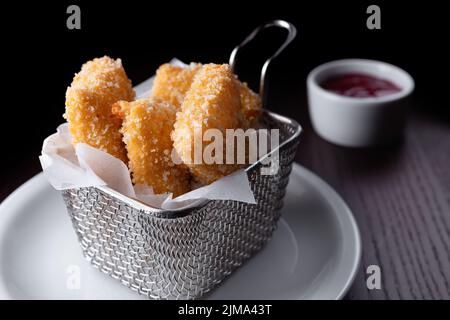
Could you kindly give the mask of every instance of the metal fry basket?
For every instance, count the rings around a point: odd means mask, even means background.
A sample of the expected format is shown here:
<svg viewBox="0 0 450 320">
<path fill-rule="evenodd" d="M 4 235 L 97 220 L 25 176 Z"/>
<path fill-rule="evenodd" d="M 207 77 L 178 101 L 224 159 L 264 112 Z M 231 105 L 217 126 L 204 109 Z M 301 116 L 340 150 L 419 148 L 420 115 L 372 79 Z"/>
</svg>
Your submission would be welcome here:
<svg viewBox="0 0 450 320">
<path fill-rule="evenodd" d="M 260 160 L 246 169 L 252 191 L 256 200 L 256 205 L 227 200 L 215 200 L 205 201 L 183 210 L 165 210 L 152 208 L 136 200 L 126 197 L 107 187 L 91 187 L 66 190 L 61 192 L 85 257 L 96 267 L 138 293 L 157 299 L 194 299 L 199 298 L 212 289 L 265 245 L 270 239 L 279 219 L 285 193 L 299 140 L 301 129 L 296 121 L 264 110 L 260 121 L 263 126 L 269 129 L 279 129 L 280 145 L 270 153 L 278 152 L 279 168 L 275 175 L 261 175 L 263 164 Z"/>
</svg>

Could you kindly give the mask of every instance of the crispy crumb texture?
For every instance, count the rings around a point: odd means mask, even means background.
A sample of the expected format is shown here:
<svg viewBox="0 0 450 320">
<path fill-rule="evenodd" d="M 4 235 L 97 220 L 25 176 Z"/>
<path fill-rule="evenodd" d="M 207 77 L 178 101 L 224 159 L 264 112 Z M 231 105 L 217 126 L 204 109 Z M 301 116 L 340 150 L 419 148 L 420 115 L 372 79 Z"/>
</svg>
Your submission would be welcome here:
<svg viewBox="0 0 450 320">
<path fill-rule="evenodd" d="M 171 192 L 174 197 L 190 191 L 190 175 L 188 170 L 185 166 L 174 164 L 171 156 L 173 147 L 170 135 L 176 118 L 176 108 L 170 104 L 159 100 L 153 99 L 149 100 L 143 99 L 130 102 L 123 101 L 117 103 L 115 107 L 122 112 L 124 116 L 122 129 L 121 130 L 128 154 L 129 162 L 129 167 L 132 174 L 132 179 L 134 184 L 145 184 L 152 187 L 156 194 Z"/>
<path fill-rule="evenodd" d="M 168 64 L 164 64 L 158 68 L 155 79 L 152 91 L 152 96 L 170 103 L 180 109 L 185 96 L 191 85 L 195 75 L 200 69 L 202 65 L 198 63 L 192 63 L 186 67 L 181 67 Z M 248 128 L 254 126 L 258 120 L 261 112 L 261 101 L 260 96 L 251 90 L 246 83 L 241 82 L 236 78 L 237 85 L 239 89 L 244 120 L 243 126 Z"/>
<path fill-rule="evenodd" d="M 80 72 L 76 74 L 71 85 L 67 90 L 66 95 L 66 111 L 64 116 L 67 120 L 69 124 L 69 129 L 73 139 L 74 144 L 81 142 L 85 143 L 109 153 L 127 163 L 126 151 L 122 140 L 122 136 L 120 132 L 121 124 L 121 119 L 113 115 L 111 111 L 112 104 L 120 100 L 133 100 L 135 95 L 131 83 L 126 74 L 120 59 L 115 60 L 106 56 L 101 58 L 97 58 L 84 64 Z"/>
<path fill-rule="evenodd" d="M 210 142 L 203 142 L 203 133 L 209 129 L 217 129 L 226 137 L 226 129 L 248 128 L 255 125 L 261 113 L 261 98 L 245 84 L 239 81 L 228 65 L 206 64 L 191 63 L 188 67 L 180 67 L 167 64 L 162 65 L 157 71 L 151 98 L 133 101 L 135 96 L 131 83 L 126 74 L 120 59 L 115 60 L 105 56 L 85 63 L 66 92 L 66 111 L 64 116 L 68 121 L 74 144 L 82 142 L 109 153 L 127 163 L 132 175 L 133 183 L 150 185 L 156 194 L 171 192 L 175 197 L 190 191 L 191 182 L 202 185 L 207 185 L 237 170 L 241 166 L 233 164 L 207 164 L 201 158 L 201 163 L 195 163 L 194 151 L 194 141 L 200 141 L 200 149 L 204 150 Z M 184 162 L 176 165 L 173 161 L 173 150 Z M 227 158 L 224 144 L 223 159 Z"/>
<path fill-rule="evenodd" d="M 239 87 L 241 103 L 242 107 L 242 111 L 244 119 L 244 123 L 243 124 L 244 128 L 249 128 L 254 127 L 257 123 L 261 114 L 262 103 L 260 96 L 251 90 L 245 82 L 244 83 L 237 80 L 238 85 Z"/>
<path fill-rule="evenodd" d="M 198 137 L 197 135 L 202 135 L 207 129 L 219 129 L 225 136 L 225 130 L 239 128 L 242 124 L 242 113 L 239 89 L 233 73 L 228 65 L 205 64 L 196 74 L 191 87 L 187 92 L 177 117 L 172 135 L 175 149 L 183 161 L 189 168 L 195 180 L 203 184 L 208 184 L 217 180 L 231 173 L 239 167 L 235 165 L 219 164 L 207 164 L 203 163 L 199 164 L 194 164 L 194 141 L 202 141 L 202 136 Z M 203 143 L 202 148 L 204 149 L 207 143 Z"/>
<path fill-rule="evenodd" d="M 201 64 L 193 63 L 186 67 L 181 67 L 168 64 L 163 64 L 158 68 L 154 82 L 152 92 L 153 97 L 167 102 L 178 108 L 180 107 L 184 99 L 185 94 L 189 89 L 195 75 L 201 67 Z"/>
</svg>

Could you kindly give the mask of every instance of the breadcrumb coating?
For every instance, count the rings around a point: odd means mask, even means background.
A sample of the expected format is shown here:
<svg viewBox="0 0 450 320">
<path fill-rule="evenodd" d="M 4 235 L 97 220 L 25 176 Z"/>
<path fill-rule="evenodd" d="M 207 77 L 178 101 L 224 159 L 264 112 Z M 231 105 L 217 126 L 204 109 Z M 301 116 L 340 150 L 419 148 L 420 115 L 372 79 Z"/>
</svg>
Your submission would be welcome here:
<svg viewBox="0 0 450 320">
<path fill-rule="evenodd" d="M 142 99 L 131 102 L 122 101 L 115 104 L 116 110 L 121 110 L 124 115 L 123 124 L 121 130 L 128 154 L 129 162 L 129 167 L 132 174 L 132 179 L 134 184 L 145 184 L 152 187 L 154 192 L 158 194 L 169 192 L 173 193 L 174 197 L 190 191 L 190 175 L 188 169 L 182 165 L 175 165 L 172 160 L 171 156 L 173 147 L 171 137 L 171 133 L 176 117 L 176 108 L 166 102 L 155 100 Z"/>
<path fill-rule="evenodd" d="M 197 73 L 190 88 L 187 92 L 180 110 L 177 114 L 177 118 L 172 135 L 175 149 L 183 161 L 189 168 L 195 181 L 204 184 L 209 184 L 231 173 L 240 167 L 236 165 L 220 164 L 207 164 L 203 161 L 199 164 L 195 164 L 194 151 L 195 153 L 194 141 L 203 141 L 202 136 L 197 136 L 203 134 L 206 130 L 214 128 L 220 130 L 225 138 L 225 129 L 235 129 L 240 127 L 242 122 L 242 114 L 239 90 L 235 80 L 235 77 L 228 65 L 205 64 Z M 202 151 L 209 142 L 205 142 L 202 145 Z M 223 159 L 225 159 L 225 148 L 223 151 Z"/>
<path fill-rule="evenodd" d="M 239 88 L 243 115 L 244 117 L 244 128 L 249 128 L 254 127 L 257 123 L 261 114 L 262 103 L 260 96 L 251 90 L 245 82 L 241 82 L 237 80 Z"/>
<path fill-rule="evenodd" d="M 66 110 L 64 117 L 68 122 L 74 145 L 81 142 L 102 150 L 120 159 L 126 163 L 127 159 L 125 147 L 120 130 L 122 121 L 111 113 L 111 108 L 112 104 L 120 100 L 133 100 L 135 96 L 131 82 L 128 78 L 123 67 L 120 59 L 115 60 L 106 56 L 101 58 L 97 58 L 84 64 L 78 74 L 76 74 L 71 85 L 66 92 Z"/>
<path fill-rule="evenodd" d="M 130 110 L 131 104 L 123 103 L 125 101 L 118 101 L 112 105 L 111 110 L 112 114 L 123 121 L 127 113 Z"/>
<path fill-rule="evenodd" d="M 157 70 L 152 91 L 152 96 L 154 97 L 170 103 L 178 108 L 180 108 L 186 93 L 189 89 L 192 83 L 195 74 L 199 71 L 202 66 L 200 63 L 192 63 L 186 67 L 181 67 L 168 64 L 164 64 Z M 261 100 L 259 95 L 251 90 L 246 83 L 240 82 L 236 76 L 236 81 L 240 91 L 242 110 L 245 120 L 244 127 L 248 128 L 255 125 L 261 112 Z"/>
<path fill-rule="evenodd" d="M 185 95 L 191 85 L 193 78 L 201 67 L 201 64 L 193 63 L 186 67 L 181 67 L 168 64 L 163 64 L 158 68 L 154 82 L 152 92 L 152 97 L 160 99 L 169 103 L 178 108 L 181 106 Z"/>
</svg>

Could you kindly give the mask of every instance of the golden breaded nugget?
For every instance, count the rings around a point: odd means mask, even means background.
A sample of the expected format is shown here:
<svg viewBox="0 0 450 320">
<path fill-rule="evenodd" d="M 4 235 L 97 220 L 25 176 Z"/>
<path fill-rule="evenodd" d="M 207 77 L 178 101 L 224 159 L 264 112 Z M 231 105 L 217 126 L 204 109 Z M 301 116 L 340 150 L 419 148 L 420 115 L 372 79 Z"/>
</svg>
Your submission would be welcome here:
<svg viewBox="0 0 450 320">
<path fill-rule="evenodd" d="M 237 169 L 237 165 L 218 164 L 214 163 L 210 164 L 205 163 L 204 158 L 200 159 L 202 163 L 195 163 L 195 141 L 203 142 L 203 134 L 209 129 L 217 129 L 221 131 L 225 140 L 225 130 L 238 128 L 241 126 L 242 116 L 240 97 L 239 90 L 232 72 L 228 65 L 223 65 L 207 64 L 200 69 L 195 76 L 192 84 L 185 97 L 180 110 L 177 114 L 177 118 L 172 135 L 175 149 L 183 161 L 189 168 L 196 182 L 203 184 L 208 184 L 229 174 Z M 205 142 L 200 144 L 203 151 L 210 142 Z M 223 158 L 225 163 L 225 148 L 223 151 Z"/>
<path fill-rule="evenodd" d="M 109 153 L 127 163 L 126 151 L 120 131 L 122 120 L 112 115 L 111 108 L 112 104 L 120 100 L 133 100 L 135 95 L 131 83 L 124 70 L 120 59 L 114 60 L 106 56 L 102 58 L 97 58 L 84 64 L 80 72 L 76 74 L 71 85 L 67 90 L 66 95 L 66 111 L 64 116 L 67 120 L 69 124 L 69 129 L 73 139 L 74 144 L 82 142 Z"/>
<path fill-rule="evenodd" d="M 173 146 L 172 147 L 171 133 L 176 117 L 176 108 L 166 102 L 155 100 L 142 99 L 131 102 L 122 101 L 115 104 L 115 109 L 123 112 L 125 116 L 121 130 L 128 154 L 129 163 L 129 167 L 132 174 L 132 179 L 135 184 L 145 184 L 152 187 L 154 192 L 158 194 L 169 192 L 173 193 L 174 197 L 190 191 L 190 175 L 188 169 L 183 165 L 175 165 L 171 158 Z"/>
<path fill-rule="evenodd" d="M 181 67 L 168 64 L 163 64 L 158 68 L 154 82 L 152 92 L 152 97 L 168 102 L 178 108 L 181 106 L 185 95 L 191 86 L 192 80 L 196 73 L 201 68 L 201 64 L 193 63 L 186 67 Z"/>
<path fill-rule="evenodd" d="M 131 104 L 122 103 L 127 101 L 118 101 L 112 105 L 111 110 L 112 114 L 122 120 L 125 118 L 127 112 L 129 112 Z"/>
<path fill-rule="evenodd" d="M 186 93 L 189 89 L 195 75 L 201 67 L 202 65 L 198 63 L 192 63 L 186 67 L 175 66 L 170 64 L 165 64 L 159 67 L 157 71 L 152 91 L 152 96 L 168 102 L 177 107 L 180 107 L 184 99 Z M 240 90 L 242 110 L 245 121 L 244 126 L 248 128 L 253 126 L 257 121 L 261 112 L 261 100 L 259 96 L 248 87 L 246 83 L 241 82 L 236 78 Z"/>
<path fill-rule="evenodd" d="M 251 90 L 245 82 L 241 82 L 237 80 L 239 86 L 242 109 L 243 114 L 244 118 L 244 127 L 249 128 L 255 126 L 258 121 L 259 117 L 261 113 L 262 104 L 260 96 Z"/>
</svg>

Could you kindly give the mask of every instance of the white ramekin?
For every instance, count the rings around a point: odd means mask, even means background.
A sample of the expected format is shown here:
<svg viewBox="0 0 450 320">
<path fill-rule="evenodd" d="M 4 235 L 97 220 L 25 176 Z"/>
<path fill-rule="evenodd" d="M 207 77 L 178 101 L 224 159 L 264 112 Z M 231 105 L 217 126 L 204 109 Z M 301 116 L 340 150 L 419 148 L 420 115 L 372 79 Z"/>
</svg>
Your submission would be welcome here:
<svg viewBox="0 0 450 320">
<path fill-rule="evenodd" d="M 307 79 L 308 101 L 310 117 L 315 131 L 326 140 L 339 145 L 353 147 L 361 147 L 392 142 L 400 138 L 404 128 L 407 99 L 414 89 L 414 80 L 407 72 L 393 65 L 379 61 L 360 59 L 346 59 L 329 62 L 321 65 L 310 72 Z M 365 74 L 388 80 L 399 86 L 401 90 L 396 93 L 380 97 L 359 98 L 343 96 L 323 89 L 320 85 L 323 81 L 330 77 L 349 73 L 358 73 Z"/>
</svg>

